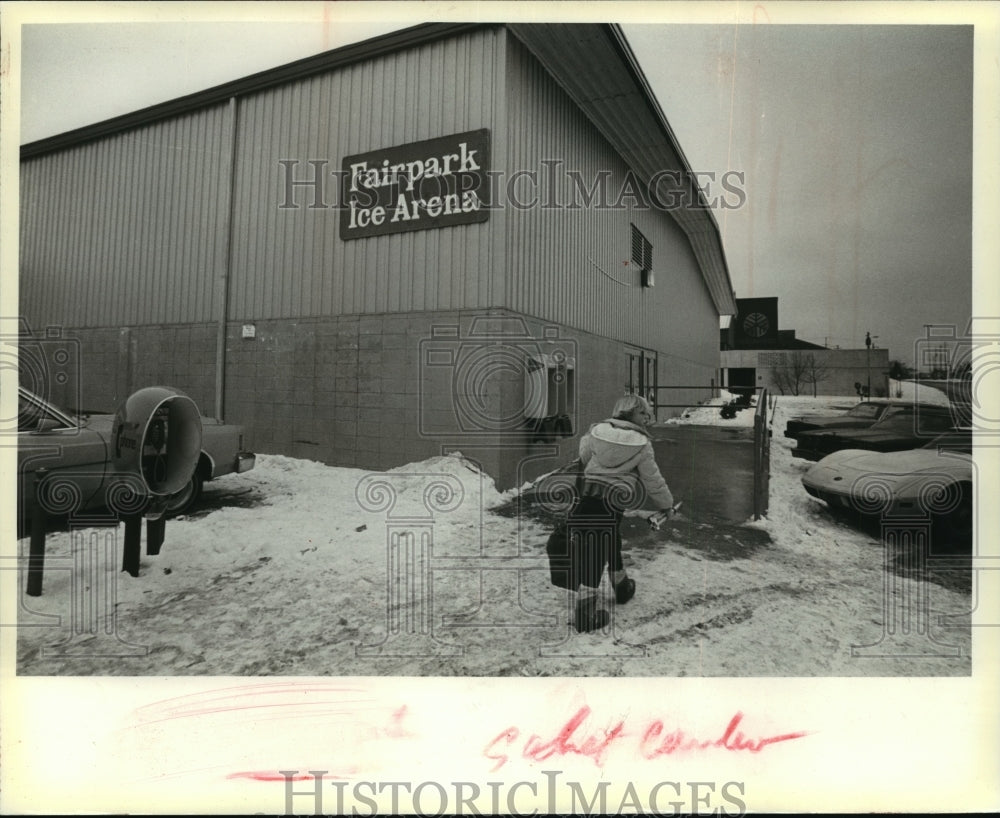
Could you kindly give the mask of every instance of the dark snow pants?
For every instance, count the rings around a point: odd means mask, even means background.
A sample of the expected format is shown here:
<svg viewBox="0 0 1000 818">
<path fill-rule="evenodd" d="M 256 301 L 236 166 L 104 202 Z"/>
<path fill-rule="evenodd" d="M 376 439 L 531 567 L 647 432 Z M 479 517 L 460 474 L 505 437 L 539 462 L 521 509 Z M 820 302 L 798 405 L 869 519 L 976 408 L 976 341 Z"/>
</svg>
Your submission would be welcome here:
<svg viewBox="0 0 1000 818">
<path fill-rule="evenodd" d="M 568 525 L 570 540 L 570 552 L 571 574 L 575 585 L 582 585 L 594 588 L 599 587 L 605 566 L 610 563 L 612 571 L 623 571 L 622 544 L 620 526 L 623 515 L 622 511 L 610 507 L 601 496 L 585 497 L 579 499 L 569 516 Z"/>
</svg>

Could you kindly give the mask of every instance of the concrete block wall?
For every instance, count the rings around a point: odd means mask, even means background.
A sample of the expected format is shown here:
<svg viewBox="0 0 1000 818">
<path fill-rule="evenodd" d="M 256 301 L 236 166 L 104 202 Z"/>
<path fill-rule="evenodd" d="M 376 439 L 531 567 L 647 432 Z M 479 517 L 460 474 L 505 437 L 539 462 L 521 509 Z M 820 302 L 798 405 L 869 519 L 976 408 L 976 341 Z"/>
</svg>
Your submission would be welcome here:
<svg viewBox="0 0 1000 818">
<path fill-rule="evenodd" d="M 575 458 L 580 436 L 595 422 L 607 417 L 628 383 L 627 347 L 619 342 L 501 310 L 482 310 L 235 322 L 227 326 L 223 418 L 244 427 L 246 447 L 256 452 L 278 454 L 360 469 L 382 470 L 457 450 L 478 462 L 502 490 L 520 484 Z M 111 411 L 138 387 L 165 382 L 190 394 L 206 416 L 215 414 L 215 324 L 79 331 L 82 379 L 87 404 Z M 525 387 L 524 354 L 549 353 L 561 349 L 574 358 L 575 404 L 572 436 L 543 442 L 524 424 Z M 660 383 L 709 383 L 715 370 L 672 359 L 668 352 L 660 351 Z M 244 324 L 253 323 L 253 337 L 244 337 Z"/>
<path fill-rule="evenodd" d="M 19 338 L 19 383 L 23 387 L 63 409 L 88 412 L 113 412 L 127 394 L 127 380 L 120 350 L 120 332 L 113 329 L 89 332 L 85 335 L 57 327 L 27 328 Z"/>
<path fill-rule="evenodd" d="M 803 350 L 803 354 L 814 356 L 816 362 L 826 370 L 816 385 L 817 395 L 837 395 L 852 396 L 856 394 L 854 383 L 866 384 L 870 374 L 873 397 L 888 396 L 888 384 L 889 350 L 881 348 L 868 351 L 864 349 L 856 350 L 827 349 Z M 776 355 L 792 355 L 795 351 L 781 350 L 728 350 L 721 353 L 723 366 L 727 368 L 756 368 L 756 385 L 767 388 L 777 395 L 782 393 L 773 380 L 775 368 L 772 364 Z M 812 396 L 812 384 L 802 383 L 800 394 L 804 396 Z"/>
<path fill-rule="evenodd" d="M 146 386 L 165 385 L 179 389 L 193 398 L 205 416 L 214 415 L 216 327 L 210 324 L 195 324 L 117 328 L 91 328 L 65 331 L 62 336 L 70 343 L 63 343 L 76 359 L 70 368 L 76 373 L 70 378 L 48 377 L 45 397 L 66 408 L 113 413 L 130 394 Z"/>
<path fill-rule="evenodd" d="M 434 445 L 418 436 L 418 342 L 426 322 L 400 316 L 347 316 L 321 319 L 254 322 L 255 338 L 242 338 L 242 324 L 230 326 L 227 339 L 226 420 L 246 426 L 247 445 L 262 453 L 277 453 L 345 466 L 381 469 L 437 454 Z"/>
<path fill-rule="evenodd" d="M 217 325 L 204 324 L 131 327 L 127 329 L 119 346 L 120 356 L 128 349 L 122 371 L 127 374 L 125 395 L 145 386 L 166 385 L 179 389 L 191 397 L 205 416 L 215 416 L 215 362 L 217 342 Z"/>
</svg>

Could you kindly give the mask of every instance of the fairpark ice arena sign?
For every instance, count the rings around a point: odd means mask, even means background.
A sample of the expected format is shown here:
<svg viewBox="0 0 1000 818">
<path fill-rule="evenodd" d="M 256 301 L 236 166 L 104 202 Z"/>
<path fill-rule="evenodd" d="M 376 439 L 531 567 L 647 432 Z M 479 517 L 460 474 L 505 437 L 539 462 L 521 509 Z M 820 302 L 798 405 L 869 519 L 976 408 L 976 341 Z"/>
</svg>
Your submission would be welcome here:
<svg viewBox="0 0 1000 818">
<path fill-rule="evenodd" d="M 489 214 L 489 129 L 482 129 L 345 157 L 343 161 L 343 183 L 340 236 L 343 240 L 487 221 Z"/>
</svg>

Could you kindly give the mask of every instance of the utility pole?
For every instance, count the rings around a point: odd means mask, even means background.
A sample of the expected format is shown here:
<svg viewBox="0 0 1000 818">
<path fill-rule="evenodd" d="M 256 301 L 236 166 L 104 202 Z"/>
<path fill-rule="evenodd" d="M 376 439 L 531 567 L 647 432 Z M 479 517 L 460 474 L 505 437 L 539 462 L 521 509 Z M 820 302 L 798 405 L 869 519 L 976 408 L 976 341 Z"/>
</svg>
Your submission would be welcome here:
<svg viewBox="0 0 1000 818">
<path fill-rule="evenodd" d="M 867 378 L 867 400 L 870 401 L 871 391 L 870 357 L 870 351 L 872 343 L 870 331 L 866 333 L 865 345 L 866 343 L 866 356 Z"/>
</svg>

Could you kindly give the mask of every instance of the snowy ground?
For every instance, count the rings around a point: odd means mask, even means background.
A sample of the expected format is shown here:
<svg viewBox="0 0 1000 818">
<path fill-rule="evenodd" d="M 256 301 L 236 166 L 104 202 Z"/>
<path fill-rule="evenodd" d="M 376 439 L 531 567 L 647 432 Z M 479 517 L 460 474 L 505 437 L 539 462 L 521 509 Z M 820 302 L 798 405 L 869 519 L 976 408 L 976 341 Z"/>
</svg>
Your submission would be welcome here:
<svg viewBox="0 0 1000 818">
<path fill-rule="evenodd" d="M 422 675 L 827 676 L 964 675 L 971 673 L 968 568 L 940 572 L 930 580 L 908 577 L 874 534 L 833 518 L 799 483 L 807 463 L 793 459 L 783 424 L 792 415 L 853 405 L 857 398 L 779 398 L 773 418 L 769 514 L 760 522 L 719 530 L 682 517 L 656 534 L 633 522 L 626 537 L 626 564 L 639 585 L 635 599 L 616 610 L 610 632 L 580 635 L 570 629 L 565 593 L 549 585 L 544 556 L 547 525 L 524 515 L 512 515 L 514 492 L 503 494 L 461 457 L 441 457 L 378 474 L 264 454 L 253 471 L 207 485 L 203 510 L 167 524 L 167 539 L 160 556 L 143 556 L 139 578 L 118 573 L 124 527 L 49 534 L 43 597 L 22 597 L 17 671 L 30 675 Z M 720 425 L 752 423 L 752 410 L 723 421 L 717 406 L 692 409 L 679 422 Z M 111 580 L 115 617 L 103 617 L 105 596 L 88 592 Z M 935 390 L 923 390 L 931 400 L 947 400 Z M 915 386 L 903 384 L 904 398 Z"/>
</svg>

